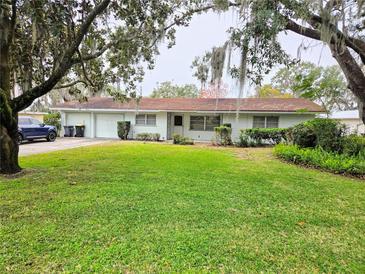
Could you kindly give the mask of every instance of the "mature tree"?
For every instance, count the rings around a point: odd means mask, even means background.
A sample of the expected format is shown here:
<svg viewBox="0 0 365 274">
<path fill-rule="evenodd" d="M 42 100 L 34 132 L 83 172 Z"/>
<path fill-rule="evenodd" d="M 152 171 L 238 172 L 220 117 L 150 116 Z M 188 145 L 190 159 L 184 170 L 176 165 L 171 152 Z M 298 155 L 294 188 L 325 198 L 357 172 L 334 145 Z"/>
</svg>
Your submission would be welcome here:
<svg viewBox="0 0 365 274">
<path fill-rule="evenodd" d="M 124 88 L 122 93 L 112 93 L 117 100 L 135 95 L 135 82 L 142 79 L 143 73 L 142 66 L 152 68 L 154 64 L 154 56 L 158 53 L 156 43 L 165 37 L 171 47 L 174 42 L 174 26 L 183 25 L 190 19 L 192 14 L 200 10 L 199 3 L 190 2 L 189 6 L 185 5 L 185 1 L 154 0 L 150 1 L 131 0 L 127 1 L 107 0 L 76 0 L 60 1 L 40 0 L 36 1 L 14 0 L 0 0 L 0 164 L 0 173 L 13 173 L 19 171 L 17 137 L 18 139 L 17 113 L 28 107 L 38 98 L 53 91 L 67 88 L 68 93 L 75 94 L 80 93 L 80 86 L 89 90 L 87 96 L 101 89 L 105 84 L 121 81 Z"/>
<path fill-rule="evenodd" d="M 365 16 L 364 1 L 345 0 L 252 0 L 239 1 L 215 0 L 212 5 L 206 4 L 207 9 L 213 6 L 217 9 L 222 10 L 235 9 L 238 14 L 238 25 L 230 29 L 231 36 L 229 40 L 223 47 L 215 48 L 209 53 L 207 62 L 198 62 L 198 68 L 203 68 L 202 66 L 208 64 L 208 73 L 205 69 L 200 75 L 209 75 L 220 77 L 224 64 L 228 63 L 226 56 L 232 49 L 239 50 L 241 54 L 240 66 L 234 66 L 230 67 L 231 74 L 239 79 L 240 88 L 241 92 L 247 78 L 257 84 L 261 83 L 264 74 L 269 73 L 272 68 L 279 64 L 289 65 L 293 61 L 283 49 L 277 39 L 279 32 L 291 31 L 308 38 L 324 42 L 329 48 L 333 56 L 337 61 L 346 78 L 349 89 L 358 99 L 360 103 L 359 107 L 362 119 L 365 123 L 365 75 L 362 69 L 365 63 L 365 43 L 364 34 L 365 26 L 364 22 Z"/>
<path fill-rule="evenodd" d="M 264 84 L 266 85 L 261 86 L 256 89 L 256 93 L 254 97 L 259 98 L 291 98 L 294 96 L 289 92 L 282 92 L 281 90 L 274 87 L 270 84 Z"/>
<path fill-rule="evenodd" d="M 308 98 L 317 102 L 320 103 L 327 113 L 338 110 L 351 110 L 357 108 L 356 98 L 347 87 L 345 80 L 341 71 L 338 66 L 323 67 L 315 65 L 311 63 L 299 63 L 289 68 L 283 68 L 279 70 L 272 80 L 273 86 L 287 93 L 292 93 L 294 96 Z"/>
<path fill-rule="evenodd" d="M 199 93 L 199 98 L 225 98 L 228 94 L 228 85 L 224 83 L 221 81 L 217 82 L 209 83 L 209 85 L 202 88 Z"/>
<path fill-rule="evenodd" d="M 173 84 L 172 82 L 168 81 L 159 84 L 152 92 L 151 97 L 154 98 L 196 98 L 198 95 L 198 88 L 193 84 L 186 84 L 181 86 Z"/>
</svg>

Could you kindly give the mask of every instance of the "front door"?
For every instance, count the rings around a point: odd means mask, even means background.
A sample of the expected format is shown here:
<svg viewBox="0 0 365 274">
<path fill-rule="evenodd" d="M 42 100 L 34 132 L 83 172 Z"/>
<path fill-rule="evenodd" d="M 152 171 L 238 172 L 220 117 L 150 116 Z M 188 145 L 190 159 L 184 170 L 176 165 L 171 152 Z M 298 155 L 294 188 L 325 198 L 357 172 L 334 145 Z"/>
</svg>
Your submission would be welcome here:
<svg viewBox="0 0 365 274">
<path fill-rule="evenodd" d="M 173 134 L 176 134 L 183 135 L 183 116 L 181 115 L 174 115 L 174 119 L 173 120 L 174 124 L 173 129 Z"/>
</svg>

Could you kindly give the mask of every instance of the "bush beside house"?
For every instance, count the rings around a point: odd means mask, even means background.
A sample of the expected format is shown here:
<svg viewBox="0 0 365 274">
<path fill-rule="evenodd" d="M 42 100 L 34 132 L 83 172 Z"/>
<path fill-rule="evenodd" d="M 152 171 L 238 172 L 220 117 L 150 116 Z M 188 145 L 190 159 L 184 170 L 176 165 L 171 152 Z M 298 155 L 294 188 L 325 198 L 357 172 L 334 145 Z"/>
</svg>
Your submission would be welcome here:
<svg viewBox="0 0 365 274">
<path fill-rule="evenodd" d="M 290 144 L 285 145 L 283 144 L 277 145 L 274 150 L 274 154 L 287 161 L 295 163 L 323 169 L 336 173 L 340 173 L 349 174 L 357 176 L 365 176 L 365 138 L 360 136 L 345 136 L 346 130 L 344 125 L 336 121 L 328 119 L 315 119 L 297 125 L 288 130 L 288 141 Z"/>
<path fill-rule="evenodd" d="M 160 141 L 160 134 L 158 133 L 140 133 L 136 135 L 136 139 L 142 141 L 156 141 L 156 142 Z"/>
<path fill-rule="evenodd" d="M 57 131 L 57 135 L 59 136 L 61 129 L 61 114 L 58 112 L 52 112 L 54 113 L 49 113 L 45 115 L 44 114 L 43 120 L 44 124 L 48 125 L 52 125 L 56 127 Z"/>
<path fill-rule="evenodd" d="M 182 136 L 178 134 L 174 134 L 173 137 L 173 144 L 186 145 L 192 145 L 194 144 L 193 140 L 187 137 Z"/>
<path fill-rule="evenodd" d="M 131 122 L 129 121 L 118 121 L 117 123 L 117 127 L 118 137 L 121 139 L 126 140 L 130 131 L 131 126 Z"/>
<path fill-rule="evenodd" d="M 245 129 L 241 130 L 238 142 L 236 144 L 237 146 L 242 147 L 252 147 L 268 145 L 273 145 L 287 140 L 287 135 L 288 129 L 280 128 L 254 128 L 250 129 Z"/>
<path fill-rule="evenodd" d="M 231 135 L 232 131 L 232 130 L 231 126 L 226 124 L 227 125 L 224 125 L 217 127 L 214 128 L 215 134 L 215 139 L 213 142 L 214 145 L 225 146 L 231 145 L 232 143 Z"/>
</svg>

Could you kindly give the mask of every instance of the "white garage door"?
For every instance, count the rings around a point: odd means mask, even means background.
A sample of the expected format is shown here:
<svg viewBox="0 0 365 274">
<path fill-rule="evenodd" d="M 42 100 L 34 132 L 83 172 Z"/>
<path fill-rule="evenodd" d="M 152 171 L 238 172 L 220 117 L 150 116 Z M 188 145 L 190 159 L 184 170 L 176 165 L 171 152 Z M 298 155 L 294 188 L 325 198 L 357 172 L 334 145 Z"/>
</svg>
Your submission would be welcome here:
<svg viewBox="0 0 365 274">
<path fill-rule="evenodd" d="M 91 133 L 91 117 L 90 113 L 66 113 L 66 125 L 71 126 L 80 125 L 84 125 L 85 127 L 85 134 L 84 132 L 85 137 L 90 137 Z"/>
<path fill-rule="evenodd" d="M 95 120 L 96 130 L 96 137 L 111 138 L 118 138 L 117 129 L 117 121 L 124 121 L 124 114 L 96 114 Z"/>
</svg>

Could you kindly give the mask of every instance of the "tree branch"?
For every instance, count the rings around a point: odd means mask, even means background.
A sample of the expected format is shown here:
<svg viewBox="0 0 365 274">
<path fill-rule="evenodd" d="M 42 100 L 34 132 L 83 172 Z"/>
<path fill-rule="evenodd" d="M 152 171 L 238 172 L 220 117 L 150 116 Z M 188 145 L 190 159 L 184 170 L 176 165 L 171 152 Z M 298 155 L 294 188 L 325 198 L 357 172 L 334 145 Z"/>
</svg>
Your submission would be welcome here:
<svg viewBox="0 0 365 274">
<path fill-rule="evenodd" d="M 85 81 L 81 80 L 78 80 L 62 85 L 55 86 L 53 89 L 61 89 L 70 87 L 75 85 L 79 83 L 83 83 L 86 87 L 87 85 L 87 83 Z"/>
<path fill-rule="evenodd" d="M 10 21 L 10 27 L 9 38 L 9 42 L 11 45 L 14 36 L 16 24 L 16 20 L 17 12 L 16 4 L 17 0 L 12 0 L 12 13 Z"/>
<path fill-rule="evenodd" d="M 39 85 L 27 91 L 21 95 L 15 98 L 11 101 L 12 107 L 14 111 L 19 111 L 27 107 L 37 98 L 45 94 L 51 90 L 73 65 L 71 61 L 73 56 L 76 52 L 90 26 L 97 16 L 104 12 L 110 3 L 111 0 L 103 0 L 100 4 L 96 5 L 94 9 L 88 15 L 85 20 L 80 26 L 79 30 L 76 35 L 74 43 L 65 51 L 65 53 L 60 62 L 60 64 L 46 81 Z"/>
</svg>

